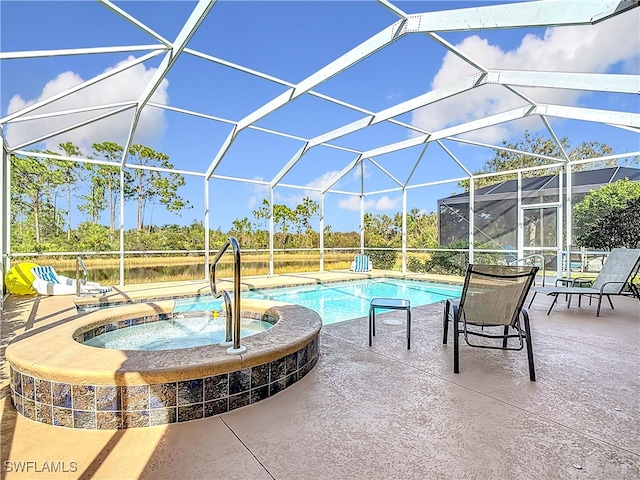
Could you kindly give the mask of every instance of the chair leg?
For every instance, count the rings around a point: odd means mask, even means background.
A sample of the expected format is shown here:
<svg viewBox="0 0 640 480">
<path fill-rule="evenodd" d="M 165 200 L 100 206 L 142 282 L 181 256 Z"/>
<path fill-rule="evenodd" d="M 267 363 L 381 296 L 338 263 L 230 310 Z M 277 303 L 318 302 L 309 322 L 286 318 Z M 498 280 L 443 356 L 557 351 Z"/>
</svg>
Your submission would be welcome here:
<svg viewBox="0 0 640 480">
<path fill-rule="evenodd" d="M 533 292 L 533 295 L 531 299 L 529 304 L 529 308 L 531 308 L 531 306 L 534 300 L 536 295 L 537 295 L 537 292 Z"/>
<path fill-rule="evenodd" d="M 459 373 L 459 358 L 458 354 L 459 346 L 459 330 L 458 319 L 455 314 L 453 319 L 454 347 L 454 373 Z"/>
<path fill-rule="evenodd" d="M 556 303 L 558 298 L 558 294 L 556 293 L 557 294 L 552 294 L 554 297 L 554 299 L 547 313 L 548 316 L 551 312 L 553 308 Z"/>
<path fill-rule="evenodd" d="M 407 349 L 410 349 L 411 337 L 411 312 L 409 308 L 407 311 L 407 333 L 406 331 L 407 337 Z"/>
<path fill-rule="evenodd" d="M 598 302 L 596 314 L 597 317 L 599 317 L 601 308 L 602 298 L 604 296 L 606 296 L 612 309 L 614 309 L 614 308 L 610 295 L 602 295 L 602 293 L 599 297 Z"/>
<path fill-rule="evenodd" d="M 526 338 L 527 351 L 529 371 L 531 381 L 536 381 L 535 372 L 532 344 L 530 325 L 529 317 L 527 311 L 523 309 L 522 312 L 524 323 Z"/>
<path fill-rule="evenodd" d="M 369 346 L 372 346 L 372 336 L 375 335 L 374 331 L 374 327 L 373 325 L 374 319 L 372 311 L 372 308 L 370 308 L 369 313 Z"/>
<path fill-rule="evenodd" d="M 449 300 L 446 300 L 445 305 L 443 317 L 443 344 L 447 344 L 448 336 L 448 328 L 449 318 L 450 304 Z"/>
<path fill-rule="evenodd" d="M 505 324 L 504 331 L 503 344 L 502 348 L 505 349 L 507 348 L 508 335 L 509 331 L 509 326 Z"/>
<path fill-rule="evenodd" d="M 610 295 L 606 295 L 607 298 L 610 304 L 612 310 L 613 308 L 614 310 L 614 306 L 611 299 Z"/>
</svg>

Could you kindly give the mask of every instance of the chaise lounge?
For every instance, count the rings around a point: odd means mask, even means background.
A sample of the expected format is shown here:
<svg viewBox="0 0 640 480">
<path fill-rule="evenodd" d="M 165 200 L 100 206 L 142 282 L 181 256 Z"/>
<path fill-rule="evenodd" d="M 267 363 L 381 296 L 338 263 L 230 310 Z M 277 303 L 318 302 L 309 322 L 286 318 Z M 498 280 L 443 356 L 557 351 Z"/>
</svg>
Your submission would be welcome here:
<svg viewBox="0 0 640 480">
<path fill-rule="evenodd" d="M 69 295 L 78 293 L 76 280 L 62 275 L 58 275 L 53 266 L 38 266 L 30 269 L 35 277 L 32 285 L 37 294 L 44 295 Z M 91 282 L 81 278 L 80 283 L 80 294 L 100 294 L 112 291 L 111 287 L 102 286 L 96 282 Z"/>
<path fill-rule="evenodd" d="M 579 306 L 581 306 L 581 295 L 597 296 L 598 300 L 596 312 L 596 316 L 600 316 L 602 298 L 606 296 L 612 309 L 614 308 L 611 296 L 631 296 L 640 299 L 640 292 L 633 281 L 640 271 L 640 249 L 612 249 L 600 272 L 590 287 L 575 286 L 577 279 L 559 279 L 564 282 L 570 282 L 568 286 L 559 286 L 557 281 L 554 287 L 532 287 L 533 295 L 529 304 L 530 308 L 538 292 L 555 297 L 547 313 L 549 316 L 560 295 L 564 294 L 568 296 L 567 306 L 569 309 L 572 295 L 578 295 Z"/>
</svg>

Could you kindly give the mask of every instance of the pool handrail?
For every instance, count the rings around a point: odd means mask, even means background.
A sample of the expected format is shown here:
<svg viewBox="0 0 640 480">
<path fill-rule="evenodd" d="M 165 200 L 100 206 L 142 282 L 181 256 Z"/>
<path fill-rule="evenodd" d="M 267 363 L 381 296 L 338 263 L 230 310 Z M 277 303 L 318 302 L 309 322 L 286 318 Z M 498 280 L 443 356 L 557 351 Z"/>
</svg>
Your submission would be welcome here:
<svg viewBox="0 0 640 480">
<path fill-rule="evenodd" d="M 210 264 L 210 283 L 212 294 L 215 298 L 223 297 L 226 311 L 226 342 L 232 342 L 232 346 L 228 348 L 227 353 L 232 354 L 239 354 L 245 352 L 247 348 L 240 345 L 240 271 L 241 263 L 240 248 L 238 242 L 235 237 L 229 237 L 220 249 Z M 233 277 L 233 308 L 231 302 L 228 292 L 225 290 L 218 291 L 216 279 L 216 269 L 218 262 L 229 247 L 232 247 L 234 258 Z"/>
<path fill-rule="evenodd" d="M 75 281 L 76 288 L 76 297 L 81 297 L 81 285 L 85 284 L 87 277 L 88 273 L 81 256 L 78 255 L 76 259 L 76 283 Z M 83 279 L 80 278 L 80 269 L 83 273 Z"/>
</svg>

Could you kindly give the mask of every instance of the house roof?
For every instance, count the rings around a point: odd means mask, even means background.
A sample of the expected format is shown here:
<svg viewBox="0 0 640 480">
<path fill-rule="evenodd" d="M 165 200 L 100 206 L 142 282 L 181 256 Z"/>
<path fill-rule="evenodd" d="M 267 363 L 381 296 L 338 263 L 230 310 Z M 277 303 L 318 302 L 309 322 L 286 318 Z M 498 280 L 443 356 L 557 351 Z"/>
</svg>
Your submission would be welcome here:
<svg viewBox="0 0 640 480">
<path fill-rule="evenodd" d="M 612 167 L 608 168 L 578 171 L 572 173 L 571 185 L 573 193 L 587 193 L 609 183 L 625 179 L 640 182 L 640 169 L 628 167 Z M 518 180 L 509 180 L 474 190 L 474 197 L 476 202 L 494 201 L 504 199 L 515 199 L 518 191 Z M 559 182 L 559 175 L 553 175 L 523 178 L 521 182 L 522 197 L 535 197 L 541 195 L 557 193 Z M 438 203 L 452 204 L 457 203 L 469 203 L 469 191 L 438 200 Z"/>
</svg>

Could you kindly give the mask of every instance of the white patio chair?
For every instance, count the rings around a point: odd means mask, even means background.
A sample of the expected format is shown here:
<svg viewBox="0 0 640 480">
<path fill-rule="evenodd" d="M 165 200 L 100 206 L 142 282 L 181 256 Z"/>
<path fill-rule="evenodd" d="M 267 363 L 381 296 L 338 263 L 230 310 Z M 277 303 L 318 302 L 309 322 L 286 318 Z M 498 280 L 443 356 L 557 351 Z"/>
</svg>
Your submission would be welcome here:
<svg viewBox="0 0 640 480">
<path fill-rule="evenodd" d="M 35 278 L 32 284 L 35 291 L 41 295 L 69 295 L 77 293 L 76 280 L 62 275 L 59 275 L 52 266 L 38 266 L 31 269 Z M 87 281 L 82 279 L 80 283 L 80 294 L 99 294 L 111 291 L 111 287 L 100 286 L 100 283 Z"/>
</svg>

